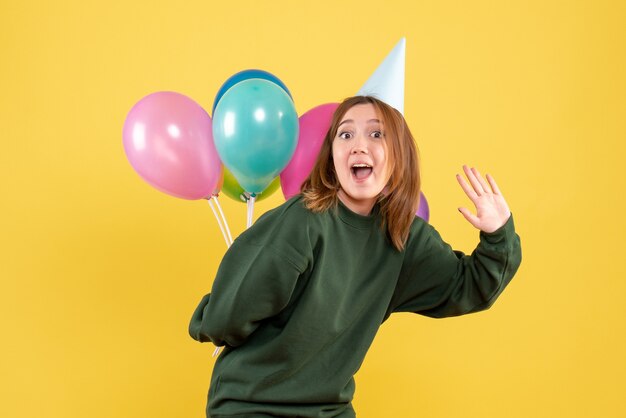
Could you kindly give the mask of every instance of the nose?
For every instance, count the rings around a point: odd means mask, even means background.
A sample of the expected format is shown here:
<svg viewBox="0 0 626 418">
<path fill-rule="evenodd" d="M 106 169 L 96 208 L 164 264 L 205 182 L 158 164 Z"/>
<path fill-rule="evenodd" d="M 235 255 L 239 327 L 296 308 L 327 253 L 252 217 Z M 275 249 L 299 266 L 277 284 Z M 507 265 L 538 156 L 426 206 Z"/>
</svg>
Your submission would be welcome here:
<svg viewBox="0 0 626 418">
<path fill-rule="evenodd" d="M 351 154 L 368 154 L 367 143 L 367 139 L 362 136 L 364 135 L 357 135 L 355 138 L 351 152 Z"/>
</svg>

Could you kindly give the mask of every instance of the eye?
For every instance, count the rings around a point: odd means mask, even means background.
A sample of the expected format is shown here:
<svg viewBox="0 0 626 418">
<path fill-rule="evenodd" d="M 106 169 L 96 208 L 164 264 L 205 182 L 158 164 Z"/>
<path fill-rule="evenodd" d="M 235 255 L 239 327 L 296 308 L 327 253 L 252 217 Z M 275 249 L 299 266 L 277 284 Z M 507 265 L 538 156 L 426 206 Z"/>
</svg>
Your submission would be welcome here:
<svg viewBox="0 0 626 418">
<path fill-rule="evenodd" d="M 338 137 L 344 139 L 348 139 L 352 138 L 352 134 L 349 132 L 342 132 L 338 134 Z"/>
<path fill-rule="evenodd" d="M 376 138 L 383 138 L 384 136 L 382 132 L 380 131 L 373 131 L 370 135 L 371 137 Z"/>
</svg>

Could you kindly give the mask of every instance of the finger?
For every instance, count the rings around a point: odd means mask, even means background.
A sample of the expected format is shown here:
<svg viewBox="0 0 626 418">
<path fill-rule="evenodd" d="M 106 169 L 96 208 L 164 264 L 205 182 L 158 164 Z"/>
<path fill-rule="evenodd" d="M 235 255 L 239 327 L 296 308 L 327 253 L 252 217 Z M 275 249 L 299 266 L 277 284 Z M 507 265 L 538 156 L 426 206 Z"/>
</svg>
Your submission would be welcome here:
<svg viewBox="0 0 626 418">
<path fill-rule="evenodd" d="M 464 216 L 467 221 L 475 227 L 479 229 L 479 218 L 472 214 L 467 208 L 461 207 L 457 209 L 459 210 L 459 212 Z"/>
<path fill-rule="evenodd" d="M 500 189 L 499 189 L 495 180 L 491 175 L 487 174 L 486 176 L 491 186 L 491 187 L 495 194 L 501 195 Z"/>
<path fill-rule="evenodd" d="M 464 191 L 469 198 L 473 201 L 477 198 L 478 198 L 478 196 L 475 192 L 460 174 L 456 174 L 456 176 L 457 180 Z"/>
<path fill-rule="evenodd" d="M 485 192 L 491 192 L 491 189 L 489 185 L 485 180 L 480 173 L 477 168 L 472 168 L 471 170 L 476 177 Z"/>
<path fill-rule="evenodd" d="M 478 195 L 484 194 L 484 189 L 483 191 L 482 187 L 476 178 L 473 172 L 465 165 L 464 164 L 463 169 L 471 184 L 474 189 Z"/>
</svg>

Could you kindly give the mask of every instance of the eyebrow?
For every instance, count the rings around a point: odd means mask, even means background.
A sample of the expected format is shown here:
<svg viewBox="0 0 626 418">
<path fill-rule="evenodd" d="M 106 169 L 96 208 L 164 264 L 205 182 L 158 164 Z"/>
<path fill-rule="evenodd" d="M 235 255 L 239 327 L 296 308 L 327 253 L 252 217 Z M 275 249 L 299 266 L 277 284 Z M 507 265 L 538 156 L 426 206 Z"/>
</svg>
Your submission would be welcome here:
<svg viewBox="0 0 626 418">
<path fill-rule="evenodd" d="M 354 120 L 350 119 L 347 119 L 343 121 L 337 126 L 339 127 L 345 123 L 354 123 Z M 371 119 L 365 122 L 368 123 L 378 123 L 382 124 L 382 122 L 378 119 Z"/>
</svg>

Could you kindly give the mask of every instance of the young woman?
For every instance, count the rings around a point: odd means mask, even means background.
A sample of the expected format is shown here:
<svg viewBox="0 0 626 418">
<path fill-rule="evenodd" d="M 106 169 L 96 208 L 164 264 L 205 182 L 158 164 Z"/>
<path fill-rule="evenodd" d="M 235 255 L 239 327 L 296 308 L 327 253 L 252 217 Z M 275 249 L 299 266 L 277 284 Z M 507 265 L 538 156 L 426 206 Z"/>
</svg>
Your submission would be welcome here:
<svg viewBox="0 0 626 418">
<path fill-rule="evenodd" d="M 480 243 L 470 257 L 450 248 L 431 225 L 416 216 L 420 184 L 418 158 L 413 138 L 401 114 L 376 98 L 360 96 L 346 99 L 336 111 L 315 167 L 302 188 L 302 193 L 261 217 L 256 224 L 237 238 L 220 265 L 211 293 L 203 298 L 192 317 L 189 329 L 192 338 L 202 342 L 210 341 L 225 348 L 215 365 L 208 397 L 207 417 L 355 417 L 351 402 L 355 388 L 354 377 L 379 327 L 394 312 L 413 312 L 432 317 L 456 316 L 488 309 L 511 280 L 521 261 L 520 242 L 508 207 L 493 178 L 484 179 L 477 170 L 463 167 L 469 182 L 457 175 L 459 184 L 476 207 L 476 216 L 464 208 L 458 209 L 472 225 L 480 230 Z"/>
</svg>

